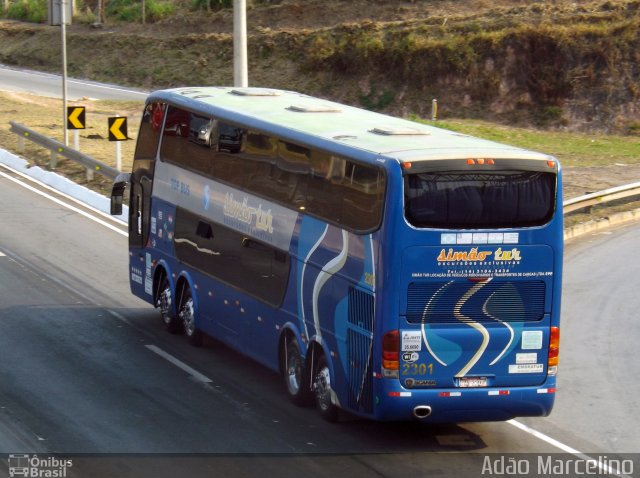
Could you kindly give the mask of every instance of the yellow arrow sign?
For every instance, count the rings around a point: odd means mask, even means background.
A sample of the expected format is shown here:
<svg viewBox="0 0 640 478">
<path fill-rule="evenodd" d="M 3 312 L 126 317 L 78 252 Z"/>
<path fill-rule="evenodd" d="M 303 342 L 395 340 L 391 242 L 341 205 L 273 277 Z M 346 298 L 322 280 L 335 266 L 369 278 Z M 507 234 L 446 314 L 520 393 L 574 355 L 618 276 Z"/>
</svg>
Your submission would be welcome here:
<svg viewBox="0 0 640 478">
<path fill-rule="evenodd" d="M 85 107 L 81 106 L 71 106 L 67 108 L 67 129 L 73 129 L 71 130 L 80 129 L 85 129 Z"/>
<path fill-rule="evenodd" d="M 123 141 L 128 139 L 127 132 L 127 117 L 111 117 L 108 119 L 109 133 L 109 141 Z"/>
</svg>

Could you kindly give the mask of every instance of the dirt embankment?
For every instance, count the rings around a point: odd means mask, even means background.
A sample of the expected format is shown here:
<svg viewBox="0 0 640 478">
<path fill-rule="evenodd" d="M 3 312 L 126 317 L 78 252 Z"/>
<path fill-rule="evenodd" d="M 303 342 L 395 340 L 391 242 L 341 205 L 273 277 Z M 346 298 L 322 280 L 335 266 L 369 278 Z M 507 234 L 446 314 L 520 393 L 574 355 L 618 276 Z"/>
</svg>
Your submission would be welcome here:
<svg viewBox="0 0 640 478">
<path fill-rule="evenodd" d="M 638 134 L 640 123 L 640 0 L 574 2 L 567 0 L 535 3 L 517 0 L 318 1 L 288 1 L 253 8 L 248 11 L 250 84 L 298 90 L 390 113 L 429 115 L 432 97 L 438 99 L 442 116 L 473 117 L 522 124 Z M 164 22 L 148 25 L 110 24 L 98 29 L 76 24 L 69 28 L 67 44 L 69 74 L 75 76 L 152 88 L 184 85 L 233 83 L 232 11 L 178 13 Z M 60 39 L 59 28 L 0 21 L 0 63 L 56 71 L 60 68 Z"/>
</svg>

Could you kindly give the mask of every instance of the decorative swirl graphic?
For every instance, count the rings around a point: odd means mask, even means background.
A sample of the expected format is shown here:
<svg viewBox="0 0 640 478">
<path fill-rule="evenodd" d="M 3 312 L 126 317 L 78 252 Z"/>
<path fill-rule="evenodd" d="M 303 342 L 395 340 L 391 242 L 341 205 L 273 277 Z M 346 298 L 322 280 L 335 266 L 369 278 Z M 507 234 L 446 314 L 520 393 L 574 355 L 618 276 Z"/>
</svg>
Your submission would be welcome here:
<svg viewBox="0 0 640 478">
<path fill-rule="evenodd" d="M 304 327 L 305 335 L 308 339 L 309 336 L 306 321 L 306 317 L 304 303 L 304 280 L 306 268 L 311 256 L 317 249 L 325 238 L 328 231 L 328 225 L 326 225 L 321 235 L 314 245 L 313 245 L 304 259 L 301 272 L 300 285 L 300 307 L 302 315 L 302 322 Z"/>
<path fill-rule="evenodd" d="M 466 375 L 480 359 L 486 350 L 489 342 L 489 334 L 486 328 L 480 324 L 463 315 L 461 311 L 464 305 L 469 299 L 486 285 L 490 280 L 476 284 L 463 295 L 454 308 L 454 315 L 456 319 L 468 325 L 481 333 L 483 338 L 480 346 L 469 362 L 455 375 L 457 379 Z"/>
<path fill-rule="evenodd" d="M 321 340 L 321 336 L 320 319 L 318 311 L 318 302 L 320 293 L 326 282 L 345 265 L 348 257 L 348 247 L 349 243 L 347 230 L 341 230 L 342 234 L 343 244 L 341 252 L 333 259 L 324 266 L 318 275 L 313 290 L 313 311 L 314 323 L 316 330 L 316 334 L 319 340 Z"/>
<path fill-rule="evenodd" d="M 428 341 L 425 328 L 426 324 L 426 318 L 428 314 L 428 311 L 432 303 L 442 295 L 447 287 L 448 287 L 455 281 L 450 281 L 439 289 L 433 295 L 429 300 L 425 306 L 421 319 L 422 325 L 421 329 L 423 341 L 428 351 L 434 358 L 437 361 L 443 366 L 447 366 L 447 364 L 437 356 L 431 347 Z"/>
</svg>

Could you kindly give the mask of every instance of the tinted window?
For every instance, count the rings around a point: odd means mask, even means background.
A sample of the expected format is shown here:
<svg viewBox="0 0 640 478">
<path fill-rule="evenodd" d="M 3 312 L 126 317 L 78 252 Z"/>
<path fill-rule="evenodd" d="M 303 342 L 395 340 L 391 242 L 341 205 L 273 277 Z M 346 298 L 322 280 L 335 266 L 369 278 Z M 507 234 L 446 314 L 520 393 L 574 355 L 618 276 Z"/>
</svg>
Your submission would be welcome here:
<svg viewBox="0 0 640 478">
<path fill-rule="evenodd" d="M 210 175 L 212 171 L 212 162 L 213 156 L 211 152 L 212 140 L 212 131 L 216 125 L 212 119 L 179 108 L 169 107 L 167 112 L 160 155 L 163 160 L 177 164 L 193 171 Z"/>
<path fill-rule="evenodd" d="M 242 290 L 274 306 L 280 306 L 289 276 L 290 259 L 288 254 L 221 225 L 210 221 L 178 207 L 176 214 L 176 226 L 174 240 L 176 255 L 179 260 L 205 273 Z"/>
<path fill-rule="evenodd" d="M 450 228 L 467 228 L 474 229 L 485 228 L 518 227 L 541 225 L 549 221 L 553 214 L 555 206 L 556 175 L 552 173 L 525 171 L 505 171 L 488 173 L 446 172 L 409 174 L 405 179 L 405 211 L 407 219 L 411 224 L 417 227 Z"/>
<path fill-rule="evenodd" d="M 165 104 L 161 103 L 148 103 L 145 107 L 141 121 L 134 158 L 137 159 L 146 159 L 151 160 L 155 159 L 165 110 Z"/>
<path fill-rule="evenodd" d="M 292 208 L 356 231 L 368 231 L 377 228 L 381 220 L 385 180 L 382 170 L 264 134 L 228 124 L 175 107 L 168 107 L 160 155 L 162 159 L 193 171 L 224 182 Z"/>
</svg>

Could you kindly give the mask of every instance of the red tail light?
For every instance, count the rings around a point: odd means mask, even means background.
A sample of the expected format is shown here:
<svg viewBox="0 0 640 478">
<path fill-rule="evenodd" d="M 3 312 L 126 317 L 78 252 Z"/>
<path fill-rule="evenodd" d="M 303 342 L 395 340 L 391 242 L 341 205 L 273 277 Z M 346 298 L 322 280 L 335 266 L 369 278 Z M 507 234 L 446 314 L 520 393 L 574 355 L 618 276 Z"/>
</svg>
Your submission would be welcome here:
<svg viewBox="0 0 640 478">
<path fill-rule="evenodd" d="M 551 327 L 550 332 L 549 350 L 548 359 L 548 374 L 554 374 L 557 372 L 557 368 L 559 361 L 559 354 L 560 332 L 559 327 Z"/>
<path fill-rule="evenodd" d="M 388 377 L 398 377 L 399 375 L 400 335 L 398 330 L 392 330 L 384 334 L 382 344 L 382 366 L 383 376 Z"/>
</svg>

